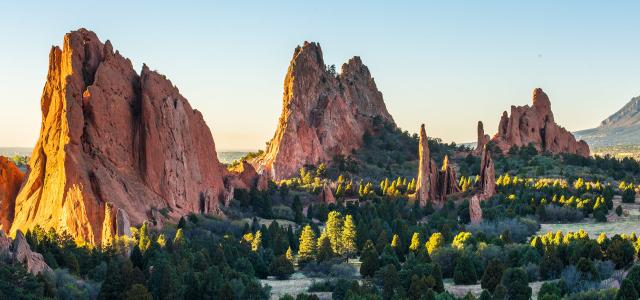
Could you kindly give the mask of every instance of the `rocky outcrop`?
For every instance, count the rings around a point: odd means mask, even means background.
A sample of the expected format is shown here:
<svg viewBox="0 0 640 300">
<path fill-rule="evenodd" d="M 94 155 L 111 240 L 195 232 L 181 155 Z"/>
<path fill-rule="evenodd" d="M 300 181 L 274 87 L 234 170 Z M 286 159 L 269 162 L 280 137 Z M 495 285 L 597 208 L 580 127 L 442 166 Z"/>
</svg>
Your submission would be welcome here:
<svg viewBox="0 0 640 300">
<path fill-rule="evenodd" d="M 324 203 L 327 204 L 335 204 L 336 202 L 335 196 L 334 196 L 331 188 L 329 185 L 325 184 L 322 190 L 319 195 L 319 200 Z"/>
<path fill-rule="evenodd" d="M 39 253 L 32 251 L 27 241 L 21 231 L 17 231 L 15 239 L 12 241 L 9 237 L 5 236 L 4 231 L 0 230 L 0 253 L 12 263 L 15 264 L 22 264 L 31 274 L 36 275 L 46 272 L 50 272 L 53 270 L 45 263 L 43 256 Z"/>
<path fill-rule="evenodd" d="M 435 206 L 438 207 L 442 207 L 446 201 L 447 196 L 455 193 L 459 193 L 460 191 L 457 181 L 457 177 L 456 170 L 451 166 L 449 164 L 448 156 L 444 156 L 443 164 L 439 171 L 435 175 L 436 177 L 434 194 Z"/>
<path fill-rule="evenodd" d="M 104 234 L 128 234 L 128 224 L 138 225 L 152 217 L 155 211 L 165 210 L 167 218 L 174 220 L 190 212 L 216 213 L 224 193 L 223 168 L 218 160 L 212 135 L 200 112 L 191 108 L 188 102 L 165 76 L 150 70 L 145 64 L 139 76 L 134 70 L 131 62 L 113 49 L 109 41 L 103 44 L 93 32 L 81 29 L 65 35 L 63 48 L 53 47 L 49 57 L 49 70 L 41 101 L 42 121 L 40 136 L 32 154 L 27 179 L 16 200 L 14 221 L 11 227 L 11 234 L 39 225 L 45 229 L 52 228 L 70 233 L 78 240 L 98 244 L 109 239 Z"/>
<path fill-rule="evenodd" d="M 489 151 L 486 146 L 483 149 L 481 157 L 480 173 L 480 177 L 478 182 L 481 193 L 487 199 L 495 195 L 496 191 L 496 183 L 494 163 Z"/>
<path fill-rule="evenodd" d="M 483 150 L 490 140 L 491 139 L 489 135 L 485 134 L 484 129 L 484 127 L 482 121 L 478 121 L 477 130 L 477 143 L 476 148 L 473 152 L 473 154 L 477 156 L 481 155 Z"/>
<path fill-rule="evenodd" d="M 412 196 L 419 202 L 420 206 L 424 206 L 430 202 L 435 208 L 441 208 L 444 204 L 448 195 L 460 192 L 457 182 L 457 177 L 455 169 L 448 164 L 448 156 L 445 156 L 442 167 L 438 170 L 435 163 L 431 158 L 428 144 L 428 140 L 424 124 L 422 124 L 420 129 L 419 140 L 419 163 L 417 180 L 416 185 L 416 193 Z"/>
<path fill-rule="evenodd" d="M 325 65 L 320 44 L 305 42 L 303 46 L 295 49 L 284 83 L 283 108 L 274 137 L 268 144 L 266 152 L 260 157 L 252 161 L 260 173 L 267 173 L 272 179 L 277 180 L 295 176 L 300 168 L 306 165 L 332 161 L 336 155 L 348 156 L 356 149 L 362 146 L 364 133 L 371 129 L 374 120 L 395 124 L 384 103 L 382 93 L 378 91 L 376 84 L 369 71 L 359 57 L 354 57 L 342 66 L 340 75 Z"/>
<path fill-rule="evenodd" d="M 502 115 L 497 134 L 492 139 L 496 146 L 506 154 L 510 148 L 515 146 L 520 147 L 527 146 L 531 144 L 540 152 L 546 151 L 553 154 L 568 153 L 580 155 L 586 157 L 590 154 L 589 146 L 583 141 L 576 141 L 575 137 L 565 129 L 555 123 L 549 98 L 539 87 L 533 91 L 533 106 L 512 106 L 510 115 L 505 111 Z"/>
<path fill-rule="evenodd" d="M 248 162 L 243 160 L 238 164 L 229 168 L 226 176 L 225 174 L 225 185 L 229 187 L 244 189 L 248 190 L 255 189 L 262 191 L 267 189 L 269 180 L 266 174 L 259 174 L 253 166 Z"/>
<path fill-rule="evenodd" d="M 7 158 L 0 156 L 0 230 L 8 230 L 10 227 L 13 220 L 15 205 L 15 200 L 17 196 L 24 179 L 24 175 L 16 165 Z"/>
<path fill-rule="evenodd" d="M 480 202 L 483 200 L 481 195 L 473 195 L 469 202 L 469 213 L 471 224 L 476 224 L 481 223 L 483 219 L 481 205 L 480 207 Z"/>
</svg>

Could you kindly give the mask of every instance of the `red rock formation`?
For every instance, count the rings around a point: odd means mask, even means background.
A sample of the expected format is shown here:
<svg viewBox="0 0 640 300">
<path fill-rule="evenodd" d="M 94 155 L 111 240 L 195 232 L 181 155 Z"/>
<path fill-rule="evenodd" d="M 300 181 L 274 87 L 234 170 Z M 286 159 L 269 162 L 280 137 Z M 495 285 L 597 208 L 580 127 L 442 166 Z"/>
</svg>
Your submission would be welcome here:
<svg viewBox="0 0 640 300">
<path fill-rule="evenodd" d="M 473 195 L 469 202 L 469 212 L 471 224 L 477 224 L 483 221 L 482 213 L 482 208 L 481 210 L 480 202 L 484 200 L 482 195 Z"/>
<path fill-rule="evenodd" d="M 482 153 L 480 171 L 480 180 L 479 178 L 480 189 L 486 200 L 496 194 L 496 184 L 494 164 L 489 151 L 486 146 L 483 149 Z"/>
<path fill-rule="evenodd" d="M 336 202 L 336 200 L 331 189 L 329 185 L 325 184 L 319 196 L 320 201 L 324 202 L 326 204 L 335 204 Z"/>
<path fill-rule="evenodd" d="M 576 141 L 575 137 L 569 132 L 555 123 L 553 114 L 551 110 L 551 105 L 548 97 L 540 88 L 536 88 L 533 92 L 533 106 L 511 106 L 511 115 L 509 116 L 506 111 L 502 115 L 497 134 L 491 140 L 506 154 L 512 146 L 522 147 L 531 144 L 540 152 L 547 151 L 553 154 L 570 153 L 587 157 L 590 153 L 589 146 L 583 141 Z"/>
<path fill-rule="evenodd" d="M 201 113 L 192 109 L 188 102 L 166 77 L 144 66 L 140 75 L 135 72 L 130 61 L 113 50 L 110 42 L 102 43 L 94 33 L 83 29 L 65 35 L 63 48 L 52 47 L 49 60 L 49 70 L 41 101 L 43 118 L 40 136 L 31 157 L 28 178 L 17 197 L 11 234 L 37 226 L 68 232 L 80 240 L 98 244 L 111 238 L 102 234 L 127 233 L 127 224 L 138 225 L 154 216 L 158 218 L 157 210 L 167 209 L 169 219 L 175 220 L 190 212 L 217 212 L 220 199 L 224 196 L 223 169 L 217 158 L 214 141 Z"/>
<path fill-rule="evenodd" d="M 13 162 L 4 157 L 0 156 L 0 229 L 7 230 L 9 229 L 13 220 L 15 205 L 15 201 L 21 186 L 24 179 L 24 175 Z"/>
<path fill-rule="evenodd" d="M 430 152 L 424 123 L 422 124 L 420 129 L 419 140 L 419 170 L 416 185 L 416 197 L 422 207 L 424 207 L 430 199 L 433 199 L 431 191 L 432 183 L 434 179 L 432 175 L 431 168 L 433 163 L 430 157 Z"/>
<path fill-rule="evenodd" d="M 320 44 L 305 42 L 303 46 L 296 48 L 284 82 L 283 108 L 275 135 L 269 143 L 265 154 L 252 162 L 260 173 L 266 172 L 272 179 L 277 180 L 295 176 L 300 168 L 307 164 L 316 164 L 330 161 L 337 155 L 349 156 L 354 149 L 361 147 L 363 142 L 362 138 L 365 132 L 372 127 L 372 122 L 376 116 L 383 121 L 395 124 L 384 103 L 382 93 L 380 93 L 368 69 L 357 56 L 353 58 L 343 65 L 341 73 L 337 75 L 330 71 L 324 63 Z"/>
<path fill-rule="evenodd" d="M 258 174 L 254 167 L 246 161 L 242 161 L 237 165 L 229 168 L 228 173 L 225 177 L 226 186 L 231 186 L 235 188 L 246 189 L 246 190 L 255 189 L 262 191 L 268 189 L 268 179 L 265 174 Z"/>
<path fill-rule="evenodd" d="M 39 253 L 32 251 L 22 232 L 18 231 L 16 234 L 16 238 L 12 241 L 9 237 L 5 236 L 4 231 L 0 230 L 0 256 L 9 258 L 13 264 L 22 264 L 31 274 L 36 275 L 45 272 L 50 272 L 53 270 L 45 263 L 43 256 Z"/>
<path fill-rule="evenodd" d="M 436 179 L 435 183 L 434 192 L 435 207 L 442 207 L 446 201 L 447 196 L 456 193 L 460 192 L 460 190 L 457 181 L 457 177 L 455 169 L 449 165 L 448 160 L 448 156 L 445 156 L 442 167 L 436 174 Z"/>
<path fill-rule="evenodd" d="M 478 121 L 477 130 L 477 144 L 476 148 L 473 152 L 473 154 L 477 156 L 481 155 L 484 148 L 490 140 L 490 136 L 484 133 L 484 130 L 482 121 Z"/>
<path fill-rule="evenodd" d="M 420 206 L 424 206 L 430 201 L 435 208 L 441 208 L 444 204 L 448 195 L 460 192 L 457 182 L 456 170 L 450 166 L 448 162 L 448 156 L 445 156 L 442 168 L 438 170 L 435 163 L 430 157 L 430 153 L 428 145 L 428 141 L 424 124 L 422 124 L 420 129 L 419 150 L 419 164 L 418 179 L 416 183 L 416 192 L 413 197 L 419 202 Z"/>
</svg>

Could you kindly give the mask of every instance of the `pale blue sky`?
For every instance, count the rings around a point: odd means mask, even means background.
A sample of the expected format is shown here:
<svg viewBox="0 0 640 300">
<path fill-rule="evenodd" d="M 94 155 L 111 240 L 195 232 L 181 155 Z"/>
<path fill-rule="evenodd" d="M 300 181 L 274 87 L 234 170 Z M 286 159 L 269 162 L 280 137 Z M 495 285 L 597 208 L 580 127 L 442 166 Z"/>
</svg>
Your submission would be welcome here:
<svg viewBox="0 0 640 300">
<path fill-rule="evenodd" d="M 373 74 L 391 113 L 402 128 L 414 133 L 422 122 L 427 124 L 428 134 L 449 141 L 465 142 L 475 140 L 477 120 L 484 120 L 486 132 L 494 135 L 502 111 L 513 105 L 529 104 L 532 88 L 541 87 L 549 94 L 557 121 L 572 131 L 592 127 L 640 92 L 640 1 L 619 1 L 607 6 L 608 1 L 555 1 L 459 1 L 237 1 L 182 4 L 177 1 L 50 1 L 28 4 L 23 1 L 1 1 L 0 10 L 0 146 L 34 146 L 41 122 L 39 101 L 46 74 L 49 46 L 61 44 L 65 32 L 81 27 L 95 31 L 102 40 L 111 40 L 115 48 L 131 59 L 138 71 L 143 62 L 166 75 L 204 116 L 212 131 L 219 150 L 263 148 L 274 132 L 280 112 L 283 79 L 294 48 L 305 40 L 321 42 L 326 63 L 339 66 L 353 55 L 360 55 Z"/>
</svg>

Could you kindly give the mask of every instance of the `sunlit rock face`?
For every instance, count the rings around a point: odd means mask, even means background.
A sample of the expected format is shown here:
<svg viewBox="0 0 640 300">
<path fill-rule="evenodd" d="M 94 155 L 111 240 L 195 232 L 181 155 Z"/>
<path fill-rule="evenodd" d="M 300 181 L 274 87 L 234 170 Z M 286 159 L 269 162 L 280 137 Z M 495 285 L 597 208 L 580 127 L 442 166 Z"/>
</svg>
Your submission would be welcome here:
<svg viewBox="0 0 640 300">
<path fill-rule="evenodd" d="M 13 220 L 15 205 L 15 200 L 19 191 L 25 176 L 16 165 L 5 157 L 0 156 L 0 229 L 5 230 L 9 229 Z"/>
<path fill-rule="evenodd" d="M 273 179 L 278 180 L 296 175 L 299 169 L 306 164 L 317 164 L 323 162 L 330 162 L 337 155 L 349 156 L 353 150 L 362 146 L 364 133 L 371 128 L 374 118 L 396 125 L 386 108 L 383 97 L 369 71 L 359 57 L 354 57 L 342 66 L 340 74 L 336 74 L 326 67 L 319 44 L 306 42 L 303 46 L 296 48 L 284 81 L 283 107 L 275 135 L 269 143 L 265 154 L 252 162 L 260 173 L 267 173 Z"/>
<path fill-rule="evenodd" d="M 545 151 L 553 154 L 568 153 L 575 154 L 587 157 L 590 153 L 589 147 L 585 141 L 577 141 L 572 133 L 555 123 L 550 101 L 548 97 L 539 87 L 533 90 L 533 106 L 512 106 L 510 117 L 505 110 L 502 116 L 499 125 L 498 132 L 491 140 L 506 154 L 512 146 L 522 147 L 531 144 L 540 152 Z"/>
<path fill-rule="evenodd" d="M 37 225 L 71 233 L 79 240 L 97 244 L 110 241 L 111 235 L 128 233 L 128 224 L 136 225 L 157 216 L 174 220 L 190 212 L 218 212 L 220 199 L 224 196 L 223 169 L 218 160 L 212 135 L 200 112 L 191 108 L 188 102 L 166 77 L 144 66 L 141 74 L 137 74 L 130 61 L 113 49 L 109 41 L 103 44 L 93 32 L 81 29 L 65 35 L 63 48 L 53 47 L 50 52 L 48 73 L 41 100 L 42 120 L 40 136 L 32 154 L 26 181 L 16 199 L 14 220 L 10 230 L 13 236 L 19 230 L 27 230 Z M 161 209 L 166 213 L 158 214 Z"/>
</svg>

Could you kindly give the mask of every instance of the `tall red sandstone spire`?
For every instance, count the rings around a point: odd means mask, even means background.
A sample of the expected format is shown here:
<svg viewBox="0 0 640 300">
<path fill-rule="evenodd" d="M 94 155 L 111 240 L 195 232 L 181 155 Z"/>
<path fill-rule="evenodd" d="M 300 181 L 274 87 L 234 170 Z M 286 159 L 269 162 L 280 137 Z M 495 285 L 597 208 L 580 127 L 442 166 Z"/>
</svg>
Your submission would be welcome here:
<svg viewBox="0 0 640 300">
<path fill-rule="evenodd" d="M 384 103 L 382 93 L 378 91 L 376 84 L 369 71 L 359 57 L 354 57 L 342 66 L 341 73 L 337 74 L 325 65 L 320 44 L 305 42 L 303 46 L 296 48 L 284 81 L 283 106 L 277 129 L 263 156 L 252 162 L 260 173 L 264 172 L 277 180 L 293 176 L 305 165 L 331 161 L 336 155 L 349 156 L 354 149 L 362 146 L 364 133 L 372 127 L 372 122 L 377 118 L 382 121 L 395 124 Z"/>
<path fill-rule="evenodd" d="M 429 150 L 428 141 L 424 124 L 422 124 L 420 129 L 419 140 L 419 159 L 418 176 L 416 184 L 416 196 L 421 206 L 425 206 L 430 199 L 432 199 L 431 193 L 432 185 L 432 177 L 431 167 L 432 163 Z"/>
<path fill-rule="evenodd" d="M 137 225 L 147 220 L 162 222 L 159 211 L 165 211 L 168 218 L 174 220 L 189 212 L 215 212 L 224 193 L 223 170 L 217 158 L 214 142 L 209 129 L 200 112 L 191 108 L 188 102 L 167 78 L 144 66 L 140 76 L 135 72 L 130 61 L 114 51 L 109 41 L 103 44 L 93 32 L 81 29 L 65 35 L 63 48 L 52 47 L 49 59 L 49 70 L 42 97 L 42 123 L 40 136 L 31 156 L 28 177 L 16 200 L 14 218 L 11 233 L 31 228 L 36 225 L 68 232 L 80 240 L 96 244 L 109 241 L 111 234 L 126 234 L 128 224 Z"/>
</svg>

